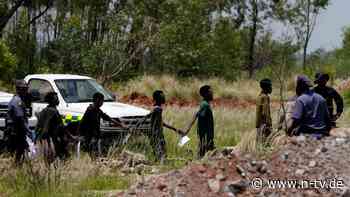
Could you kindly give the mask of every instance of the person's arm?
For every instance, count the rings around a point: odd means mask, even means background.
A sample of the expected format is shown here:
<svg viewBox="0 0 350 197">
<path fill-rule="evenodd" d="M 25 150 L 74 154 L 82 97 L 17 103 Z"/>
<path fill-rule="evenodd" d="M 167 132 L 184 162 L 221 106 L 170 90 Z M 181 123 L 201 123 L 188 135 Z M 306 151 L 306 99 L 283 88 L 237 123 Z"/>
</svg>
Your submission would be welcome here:
<svg viewBox="0 0 350 197">
<path fill-rule="evenodd" d="M 148 120 L 146 119 L 149 119 L 153 113 L 153 111 L 147 115 L 142 119 L 137 122 L 134 126 L 133 128 L 129 128 L 129 131 L 132 132 L 133 132 L 137 129 L 143 124 Z"/>
<path fill-rule="evenodd" d="M 284 124 L 285 124 L 286 118 L 285 110 L 283 110 L 282 106 L 281 109 L 279 111 L 278 127 L 278 130 L 281 130 L 282 129 Z"/>
<path fill-rule="evenodd" d="M 163 126 L 171 130 L 172 130 L 180 135 L 186 135 L 184 134 L 186 133 L 181 130 L 177 129 L 174 127 L 164 122 L 163 121 Z"/>
<path fill-rule="evenodd" d="M 343 99 L 339 93 L 335 90 L 333 90 L 333 97 L 335 101 L 336 107 L 336 111 L 335 120 L 336 120 L 340 117 L 343 112 L 344 105 L 343 103 Z"/>
<path fill-rule="evenodd" d="M 290 135 L 294 135 L 293 131 L 300 125 L 301 120 L 303 116 L 304 110 L 303 112 L 304 108 L 303 104 L 300 100 L 296 100 L 294 111 L 292 115 L 292 120 L 291 125 L 288 129 L 287 127 L 287 135 L 292 136 Z"/>
<path fill-rule="evenodd" d="M 187 126 L 185 130 L 184 135 L 187 135 L 188 134 L 195 123 L 198 117 L 200 116 L 202 117 L 206 115 L 207 107 L 209 106 L 205 106 L 203 103 L 200 107 L 199 111 L 193 115 L 193 117 L 191 121 L 188 126 Z"/>
<path fill-rule="evenodd" d="M 326 102 L 324 102 L 321 106 L 324 110 L 325 121 L 327 129 L 326 127 L 326 129 L 329 131 L 332 129 L 332 120 L 329 112 L 328 107 Z"/>
<path fill-rule="evenodd" d="M 259 96 L 257 101 L 256 108 L 256 128 L 260 128 L 262 121 L 262 115 L 263 117 L 262 110 L 262 100 L 261 96 Z"/>
<path fill-rule="evenodd" d="M 100 109 L 101 117 L 102 119 L 106 121 L 112 122 L 112 123 L 125 129 L 127 129 L 127 128 L 122 122 L 119 118 L 116 118 L 114 119 L 109 116 L 101 110 Z"/>
<path fill-rule="evenodd" d="M 123 128 L 124 129 L 128 129 L 128 127 L 118 118 L 114 119 L 111 119 L 111 122 L 115 123 L 114 124 L 119 126 Z"/>
<path fill-rule="evenodd" d="M 294 135 L 294 133 L 293 133 L 295 129 L 299 126 L 300 122 L 300 120 L 292 118 L 291 120 L 291 124 L 289 128 L 287 128 L 287 135 L 290 136 Z"/>
</svg>

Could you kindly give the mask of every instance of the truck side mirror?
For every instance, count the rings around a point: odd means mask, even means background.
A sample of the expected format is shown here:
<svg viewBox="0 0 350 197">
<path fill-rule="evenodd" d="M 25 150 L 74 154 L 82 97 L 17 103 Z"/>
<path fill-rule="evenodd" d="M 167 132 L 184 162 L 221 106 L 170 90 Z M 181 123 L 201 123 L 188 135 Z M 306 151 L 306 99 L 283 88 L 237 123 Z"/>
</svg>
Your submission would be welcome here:
<svg viewBox="0 0 350 197">
<path fill-rule="evenodd" d="M 32 90 L 29 92 L 32 102 L 39 101 L 41 100 L 41 96 L 39 92 L 40 91 L 33 89 L 35 90 Z"/>
</svg>

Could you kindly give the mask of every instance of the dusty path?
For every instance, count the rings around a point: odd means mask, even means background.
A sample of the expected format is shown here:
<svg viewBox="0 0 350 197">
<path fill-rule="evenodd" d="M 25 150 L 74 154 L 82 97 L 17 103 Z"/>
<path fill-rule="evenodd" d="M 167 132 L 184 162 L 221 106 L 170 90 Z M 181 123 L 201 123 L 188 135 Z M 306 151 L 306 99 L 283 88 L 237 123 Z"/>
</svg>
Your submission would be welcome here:
<svg viewBox="0 0 350 197">
<path fill-rule="evenodd" d="M 222 152 L 218 152 L 206 162 L 190 165 L 181 170 L 172 171 L 166 174 L 150 177 L 145 180 L 134 185 L 128 191 L 115 195 L 118 196 L 167 196 L 186 197 L 235 196 L 265 196 L 269 197 L 288 196 L 337 196 L 350 197 L 350 138 L 334 137 L 330 137 L 320 140 L 310 137 L 295 137 L 288 139 L 287 143 L 279 150 L 267 157 L 259 159 L 249 154 L 243 154 L 231 153 L 227 151 Z M 252 185 L 260 180 L 267 184 L 267 180 L 280 180 L 297 181 L 289 183 L 292 188 L 274 189 L 266 187 L 256 189 Z"/>
</svg>

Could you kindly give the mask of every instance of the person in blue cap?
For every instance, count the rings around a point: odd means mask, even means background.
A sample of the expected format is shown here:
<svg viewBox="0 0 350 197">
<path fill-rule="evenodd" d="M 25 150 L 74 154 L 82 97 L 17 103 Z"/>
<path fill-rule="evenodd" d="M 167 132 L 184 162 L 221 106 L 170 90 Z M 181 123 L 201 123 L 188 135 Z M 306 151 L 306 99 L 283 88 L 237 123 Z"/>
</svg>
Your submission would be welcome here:
<svg viewBox="0 0 350 197">
<path fill-rule="evenodd" d="M 292 122 L 290 127 L 288 128 L 287 133 L 289 135 L 310 134 L 314 134 L 321 137 L 328 136 L 331 128 L 331 121 L 326 101 L 322 96 L 316 93 L 309 88 L 312 87 L 311 81 L 305 76 L 302 75 L 297 77 L 296 92 L 297 97 L 294 111 L 292 115 Z"/>
<path fill-rule="evenodd" d="M 326 99 L 327 104 L 329 113 L 331 118 L 332 126 L 332 127 L 336 127 L 336 120 L 340 117 L 343 112 L 343 110 L 344 106 L 342 97 L 340 95 L 334 88 L 327 86 L 327 84 L 330 78 L 328 74 L 324 73 L 318 73 L 315 75 L 315 79 L 314 83 L 318 85 L 314 88 L 315 92 L 319 94 Z M 334 110 L 334 103 L 336 107 L 336 110 Z"/>
<path fill-rule="evenodd" d="M 8 124 L 11 131 L 10 138 L 10 152 L 15 152 L 15 161 L 17 165 L 21 165 L 24 159 L 26 150 L 29 148 L 28 144 L 26 140 L 26 135 L 31 132 L 28 125 L 28 117 L 27 108 L 30 107 L 30 99 L 28 96 L 28 87 L 27 83 L 23 80 L 16 80 L 15 84 L 16 88 L 16 93 L 11 100 L 8 105 Z"/>
</svg>

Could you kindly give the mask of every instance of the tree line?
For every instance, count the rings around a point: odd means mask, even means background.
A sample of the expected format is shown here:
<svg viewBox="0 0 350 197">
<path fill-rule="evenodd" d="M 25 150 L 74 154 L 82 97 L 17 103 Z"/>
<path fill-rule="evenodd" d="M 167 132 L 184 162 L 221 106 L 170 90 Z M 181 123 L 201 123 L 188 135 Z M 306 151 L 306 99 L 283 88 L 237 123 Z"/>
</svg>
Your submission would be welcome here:
<svg viewBox="0 0 350 197">
<path fill-rule="evenodd" d="M 284 64 L 284 68 L 292 69 L 299 68 L 306 70 L 313 67 L 322 57 L 332 62 L 335 58 L 343 67 L 350 62 L 344 57 L 350 57 L 346 48 L 350 41 L 349 30 L 344 36 L 344 50 L 338 49 L 328 54 L 308 54 L 308 45 L 317 21 L 317 17 L 332 2 L 325 0 L 165 0 L 0 0 L 0 73 L 2 80 L 10 80 L 15 77 L 19 78 L 29 73 L 74 73 L 85 74 L 95 77 L 103 83 L 108 83 L 115 80 L 122 80 L 142 74 L 172 73 L 182 77 L 193 76 L 217 76 L 234 79 L 244 76 L 253 77 L 258 70 L 273 70 Z M 274 38 L 273 24 L 288 27 L 281 38 Z"/>
</svg>

